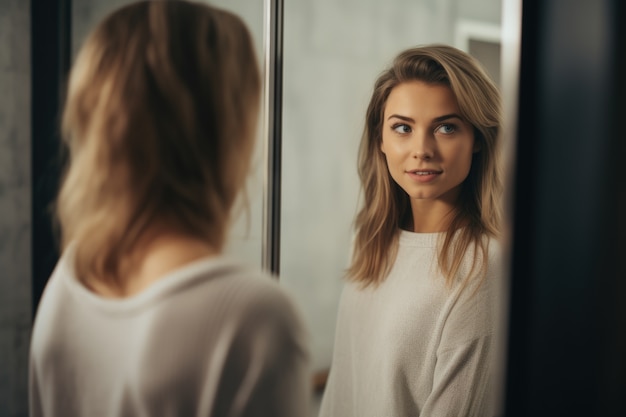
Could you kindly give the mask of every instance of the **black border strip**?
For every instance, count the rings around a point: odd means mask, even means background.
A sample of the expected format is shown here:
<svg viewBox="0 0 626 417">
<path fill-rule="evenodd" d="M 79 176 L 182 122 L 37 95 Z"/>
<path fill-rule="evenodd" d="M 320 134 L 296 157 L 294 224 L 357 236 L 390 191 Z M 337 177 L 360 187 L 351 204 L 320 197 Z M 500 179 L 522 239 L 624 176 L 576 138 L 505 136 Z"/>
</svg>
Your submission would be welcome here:
<svg viewBox="0 0 626 417">
<path fill-rule="evenodd" d="M 52 205 L 57 192 L 62 162 L 60 147 L 59 123 L 67 75 L 69 71 L 71 50 L 71 0 L 31 0 L 31 158 L 32 204 L 31 208 L 32 230 L 31 250 L 32 268 L 32 306 L 34 314 L 47 281 L 58 259 L 59 253 L 57 239 L 53 232 Z"/>
<path fill-rule="evenodd" d="M 522 40 L 518 115 L 511 287 L 505 417 L 526 416 L 626 416 L 626 357 L 624 349 L 626 345 L 626 277 L 624 273 L 624 207 L 626 188 L 623 183 L 626 138 L 623 127 L 623 116 L 626 112 L 624 71 L 626 50 L 623 1 L 615 0 L 576 1 L 560 0 L 523 0 Z"/>
</svg>

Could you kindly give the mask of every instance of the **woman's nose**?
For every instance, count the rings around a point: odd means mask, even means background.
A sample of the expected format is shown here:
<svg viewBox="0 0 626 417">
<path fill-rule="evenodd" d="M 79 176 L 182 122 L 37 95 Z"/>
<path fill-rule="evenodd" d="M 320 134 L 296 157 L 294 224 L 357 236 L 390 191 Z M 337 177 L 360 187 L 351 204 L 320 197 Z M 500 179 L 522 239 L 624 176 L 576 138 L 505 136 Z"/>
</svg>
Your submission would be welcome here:
<svg viewBox="0 0 626 417">
<path fill-rule="evenodd" d="M 412 145 L 412 149 L 411 156 L 416 159 L 422 159 L 427 160 L 433 158 L 435 153 L 434 140 L 435 140 L 431 133 L 425 132 L 416 132 Z"/>
</svg>

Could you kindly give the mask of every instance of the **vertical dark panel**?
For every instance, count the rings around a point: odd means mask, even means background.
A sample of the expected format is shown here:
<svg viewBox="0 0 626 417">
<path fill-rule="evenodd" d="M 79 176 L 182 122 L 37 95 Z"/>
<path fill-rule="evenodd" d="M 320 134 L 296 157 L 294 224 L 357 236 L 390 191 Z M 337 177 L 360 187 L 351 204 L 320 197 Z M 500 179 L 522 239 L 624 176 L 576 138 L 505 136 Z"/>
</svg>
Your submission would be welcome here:
<svg viewBox="0 0 626 417">
<path fill-rule="evenodd" d="M 625 131 L 619 122 L 624 113 L 624 95 L 616 94 L 616 87 L 622 87 L 624 45 L 619 26 L 624 20 L 623 7 L 611 0 L 525 0 L 523 4 L 519 112 L 511 291 L 506 416 L 626 416 L 623 400 L 624 384 L 624 307 L 623 262 L 619 258 L 624 236 L 622 209 L 624 188 L 619 179 L 623 169 Z"/>
<path fill-rule="evenodd" d="M 283 26 L 284 4 L 283 0 L 265 0 L 265 60 L 264 65 L 265 75 L 264 106 L 264 136 L 266 172 L 265 173 L 264 188 L 262 266 L 264 270 L 278 277 L 280 272 L 281 207 L 282 151 L 282 128 L 283 36 Z"/>
<path fill-rule="evenodd" d="M 610 165 L 610 184 L 615 186 L 614 196 L 609 202 L 611 210 L 609 214 L 611 219 L 616 219 L 609 232 L 609 242 L 614 243 L 608 255 L 608 265 L 604 291 L 606 295 L 604 328 L 603 350 L 600 354 L 602 359 L 602 379 L 599 389 L 601 394 L 599 415 L 612 416 L 626 416 L 626 182 L 626 133 L 623 126 L 626 109 L 626 28 L 624 24 L 626 17 L 626 2 L 615 0 L 613 6 L 613 15 L 612 26 L 615 31 L 612 54 L 614 62 L 611 80 L 613 93 L 611 105 L 608 141 L 610 146 L 607 161 Z M 611 268 L 611 260 L 616 260 L 613 274 Z"/>
<path fill-rule="evenodd" d="M 59 142 L 59 122 L 66 76 L 68 72 L 70 57 L 71 0 L 31 0 L 31 44 L 32 82 L 31 86 L 32 108 L 32 232 L 33 308 L 35 312 L 46 282 L 58 258 L 58 248 L 52 227 L 51 208 L 58 186 L 61 158 Z"/>
<path fill-rule="evenodd" d="M 529 312 L 533 286 L 530 278 L 535 273 L 530 254 L 530 249 L 536 237 L 534 232 L 535 212 L 532 198 L 533 188 L 537 175 L 537 170 L 527 168 L 536 166 L 537 144 L 535 140 L 531 140 L 538 129 L 534 106 L 537 101 L 538 91 L 528 87 L 537 85 L 536 61 L 534 56 L 540 35 L 539 28 L 535 27 L 539 14 L 536 1 L 522 1 L 522 22 L 521 27 L 522 35 L 520 51 L 520 68 L 517 132 L 515 190 L 513 224 L 514 241 L 512 246 L 510 284 L 511 297 L 509 305 L 509 335 L 507 359 L 507 386 L 505 392 L 505 416 L 528 416 L 528 388 L 530 384 L 530 358 L 528 354 L 531 334 Z"/>
</svg>

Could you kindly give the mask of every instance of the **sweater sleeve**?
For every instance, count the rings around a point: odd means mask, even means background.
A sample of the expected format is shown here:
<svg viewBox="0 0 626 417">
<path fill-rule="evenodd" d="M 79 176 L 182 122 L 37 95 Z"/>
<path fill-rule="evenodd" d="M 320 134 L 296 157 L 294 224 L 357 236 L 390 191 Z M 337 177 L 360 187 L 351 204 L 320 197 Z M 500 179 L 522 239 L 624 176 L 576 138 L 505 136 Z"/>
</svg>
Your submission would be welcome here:
<svg viewBox="0 0 626 417">
<path fill-rule="evenodd" d="M 433 417 L 456 416 L 468 416 L 487 417 L 494 414 L 494 400 L 492 387 L 496 353 L 494 336 L 496 316 L 496 308 L 495 291 L 493 287 L 493 277 L 488 277 L 483 281 L 477 280 L 475 284 L 459 289 L 450 299 L 443 311 L 440 326 L 441 337 L 437 349 L 432 389 L 423 407 L 422 416 Z"/>
<path fill-rule="evenodd" d="M 433 388 L 422 410 L 421 416 L 430 417 L 454 417 L 458 416 L 471 417 L 487 417 L 493 415 L 493 408 L 491 380 L 492 342 L 492 336 L 480 337 L 439 353 L 437 359 L 433 382 Z"/>
</svg>

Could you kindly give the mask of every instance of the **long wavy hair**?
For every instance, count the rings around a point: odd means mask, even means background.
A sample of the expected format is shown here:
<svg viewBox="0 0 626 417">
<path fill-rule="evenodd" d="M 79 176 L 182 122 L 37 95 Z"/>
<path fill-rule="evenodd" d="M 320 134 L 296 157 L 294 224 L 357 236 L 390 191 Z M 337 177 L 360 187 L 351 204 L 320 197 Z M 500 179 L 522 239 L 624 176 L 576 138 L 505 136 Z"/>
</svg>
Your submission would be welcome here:
<svg viewBox="0 0 626 417">
<path fill-rule="evenodd" d="M 67 99 L 62 122 L 64 143 L 69 151 L 69 163 L 56 204 L 56 212 L 61 234 L 62 249 L 75 242 L 75 273 L 80 278 L 89 276 L 119 284 L 123 270 L 122 259 L 135 249 L 138 242 L 155 223 L 166 222 L 186 234 L 204 240 L 218 250 L 222 248 L 233 203 L 244 182 L 249 168 L 260 98 L 260 74 L 250 34 L 242 20 L 233 14 L 204 4 L 184 1 L 143 1 L 119 9 L 104 19 L 87 38 L 78 55 L 70 76 Z"/>
<path fill-rule="evenodd" d="M 391 178 L 384 155 L 381 150 L 383 122 L 383 114 L 390 92 L 399 84 L 415 80 L 431 84 L 448 86 L 455 95 L 462 117 L 473 126 L 475 139 L 481 150 L 473 155 L 470 171 L 462 185 L 457 205 L 446 233 L 442 235 L 439 247 L 438 265 L 448 285 L 452 285 L 468 250 L 474 255 L 468 277 L 479 266 L 483 269 L 488 252 L 488 237 L 497 237 L 500 231 L 502 186 L 499 162 L 501 119 L 501 104 L 499 92 L 479 63 L 469 55 L 453 47 L 442 45 L 431 45 L 406 50 L 397 56 L 390 67 L 381 74 L 377 80 L 366 114 L 365 126 L 359 150 L 358 171 L 363 191 L 363 205 L 355 220 L 356 237 L 352 262 L 347 272 L 347 277 L 366 286 L 382 282 L 388 274 L 397 253 L 399 231 L 402 226 L 410 223 L 412 214 L 408 194 Z"/>
</svg>

